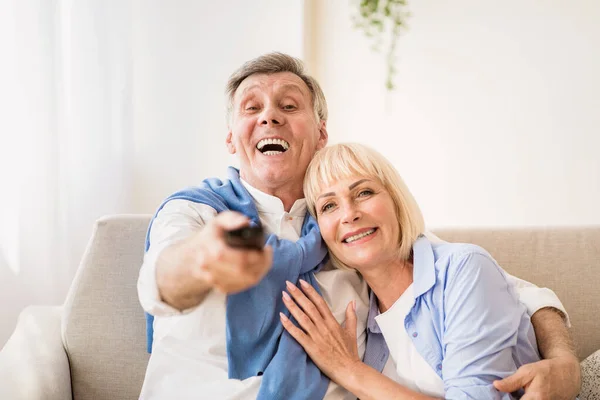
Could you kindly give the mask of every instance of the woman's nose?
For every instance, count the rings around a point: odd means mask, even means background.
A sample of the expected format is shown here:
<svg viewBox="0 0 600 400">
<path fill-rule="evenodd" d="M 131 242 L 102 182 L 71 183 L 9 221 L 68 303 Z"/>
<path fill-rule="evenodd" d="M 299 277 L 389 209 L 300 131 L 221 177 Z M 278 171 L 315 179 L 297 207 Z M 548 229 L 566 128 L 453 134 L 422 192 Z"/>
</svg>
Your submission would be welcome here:
<svg viewBox="0 0 600 400">
<path fill-rule="evenodd" d="M 342 222 L 345 223 L 351 223 L 355 222 L 360 219 L 361 215 L 361 214 L 358 208 L 353 205 L 346 205 L 348 206 L 344 206 L 343 213 L 343 217 Z"/>
<path fill-rule="evenodd" d="M 283 116 L 279 109 L 275 107 L 266 107 L 263 111 L 259 120 L 260 125 L 273 126 L 278 126 L 283 124 L 284 120 Z"/>
</svg>

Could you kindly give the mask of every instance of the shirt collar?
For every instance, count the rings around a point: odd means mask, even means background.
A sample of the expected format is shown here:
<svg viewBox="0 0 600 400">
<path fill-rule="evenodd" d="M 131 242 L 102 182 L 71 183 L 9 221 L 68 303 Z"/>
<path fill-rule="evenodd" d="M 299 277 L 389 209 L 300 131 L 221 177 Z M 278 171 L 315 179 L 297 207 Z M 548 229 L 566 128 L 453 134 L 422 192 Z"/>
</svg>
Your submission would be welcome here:
<svg viewBox="0 0 600 400">
<path fill-rule="evenodd" d="M 425 236 L 421 235 L 414 243 L 412 247 L 413 253 L 413 286 L 415 299 L 424 294 L 434 286 L 436 278 L 435 273 L 435 259 L 431 242 Z M 382 333 L 375 319 L 380 314 L 377 303 L 377 299 L 373 291 L 370 291 L 370 304 L 367 322 L 367 328 L 372 333 Z"/>
<path fill-rule="evenodd" d="M 430 290 L 434 285 L 436 280 L 435 263 L 435 259 L 432 244 L 425 236 L 421 235 L 415 242 L 413 245 L 413 275 L 414 293 L 415 299 Z"/>
<path fill-rule="evenodd" d="M 367 322 L 367 329 L 372 333 L 382 333 L 377 323 L 375 318 L 380 314 L 377 303 L 377 299 L 373 291 L 369 289 L 370 295 L 370 304 Z"/>
<path fill-rule="evenodd" d="M 250 185 L 248 182 L 240 178 L 241 182 L 253 199 L 259 213 L 283 214 L 285 211 L 282 201 L 278 197 L 270 195 L 259 190 Z M 306 200 L 303 198 L 296 200 L 288 214 L 293 216 L 302 217 L 306 214 L 307 208 Z"/>
</svg>

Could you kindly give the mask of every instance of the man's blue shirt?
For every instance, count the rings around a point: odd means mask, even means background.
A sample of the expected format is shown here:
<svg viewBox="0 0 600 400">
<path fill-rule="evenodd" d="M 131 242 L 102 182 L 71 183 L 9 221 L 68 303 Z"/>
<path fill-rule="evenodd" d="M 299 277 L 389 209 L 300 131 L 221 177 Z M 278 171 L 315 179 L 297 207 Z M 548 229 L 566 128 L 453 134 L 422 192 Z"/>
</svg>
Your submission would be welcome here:
<svg viewBox="0 0 600 400">
<path fill-rule="evenodd" d="M 419 353 L 443 380 L 447 399 L 511 399 L 510 395 L 497 392 L 491 383 L 497 379 L 501 379 L 515 372 L 521 365 L 540 360 L 535 334 L 525 307 L 520 302 L 512 286 L 508 284 L 504 273 L 491 256 L 482 248 L 472 244 L 433 243 L 422 236 L 413 244 L 413 281 L 415 304 L 403 321 L 398 321 L 399 335 L 403 325 Z M 368 320 L 368 341 L 383 343 L 383 336 L 375 319 L 379 312 L 376 298 L 372 292 Z M 385 363 L 381 346 L 370 346 L 368 342 L 366 358 L 376 358 L 381 365 L 372 365 L 381 371 Z"/>
</svg>

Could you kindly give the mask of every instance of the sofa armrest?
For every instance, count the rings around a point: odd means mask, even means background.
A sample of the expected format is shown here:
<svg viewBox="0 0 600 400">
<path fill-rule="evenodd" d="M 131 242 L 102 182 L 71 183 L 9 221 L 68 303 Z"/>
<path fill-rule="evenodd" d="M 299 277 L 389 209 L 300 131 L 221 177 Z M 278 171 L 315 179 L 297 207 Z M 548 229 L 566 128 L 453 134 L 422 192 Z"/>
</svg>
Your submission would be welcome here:
<svg viewBox="0 0 600 400">
<path fill-rule="evenodd" d="M 70 371 L 68 358 L 63 346 L 61 332 L 61 318 L 62 306 L 30 306 L 23 310 L 19 316 L 16 328 L 12 335 L 0 353 L 0 399 L 13 399 L 17 400 L 34 399 L 63 400 L 72 398 Z"/>
</svg>

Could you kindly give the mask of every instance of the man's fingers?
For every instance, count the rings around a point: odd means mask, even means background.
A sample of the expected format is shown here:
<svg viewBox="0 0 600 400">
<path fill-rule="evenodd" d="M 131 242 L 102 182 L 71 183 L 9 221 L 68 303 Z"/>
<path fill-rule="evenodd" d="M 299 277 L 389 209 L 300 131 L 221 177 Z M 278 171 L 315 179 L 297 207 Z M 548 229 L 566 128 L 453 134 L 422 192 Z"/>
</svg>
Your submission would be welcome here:
<svg viewBox="0 0 600 400">
<path fill-rule="evenodd" d="M 246 290 L 260 282 L 269 271 L 272 266 L 273 250 L 269 245 L 262 250 L 242 249 L 230 248 L 223 244 L 221 245 L 216 245 L 210 250 L 213 254 L 210 257 L 211 262 L 196 271 L 196 275 L 210 274 L 214 287 L 226 294 L 237 293 L 241 291 Z M 223 247 L 221 250 L 219 246 Z"/>
<path fill-rule="evenodd" d="M 532 377 L 530 376 L 529 369 L 525 366 L 518 369 L 514 374 L 507 377 L 501 380 L 494 381 L 493 384 L 496 389 L 502 392 L 511 393 L 526 386 L 530 382 Z"/>
<path fill-rule="evenodd" d="M 249 218 L 242 214 L 237 212 L 231 211 L 225 211 L 220 213 L 212 220 L 217 228 L 221 230 L 231 230 L 240 228 L 249 224 Z"/>
<path fill-rule="evenodd" d="M 273 249 L 267 246 L 263 249 L 251 249 L 231 247 L 225 242 L 225 231 L 237 229 L 249 225 L 250 221 L 245 215 L 236 212 L 226 211 L 220 213 L 203 228 L 187 246 L 190 254 L 189 263 L 192 274 L 197 280 L 226 294 L 237 293 L 250 288 L 259 283 L 268 272 L 272 265 L 273 255 Z"/>
<path fill-rule="evenodd" d="M 256 261 L 254 267 L 258 269 L 261 273 L 261 277 L 263 276 L 271 269 L 273 261 L 273 248 L 268 245 L 263 248 L 263 250 L 258 252 L 259 257 Z"/>
</svg>

